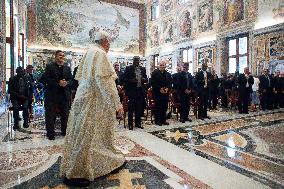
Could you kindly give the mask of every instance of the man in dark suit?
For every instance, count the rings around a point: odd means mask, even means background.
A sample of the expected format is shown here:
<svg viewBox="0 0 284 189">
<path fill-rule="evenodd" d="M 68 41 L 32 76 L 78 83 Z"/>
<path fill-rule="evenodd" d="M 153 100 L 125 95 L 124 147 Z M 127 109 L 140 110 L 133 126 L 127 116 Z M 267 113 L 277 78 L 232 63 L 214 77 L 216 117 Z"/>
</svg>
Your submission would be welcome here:
<svg viewBox="0 0 284 189">
<path fill-rule="evenodd" d="M 180 112 L 181 110 L 180 117 L 180 122 L 185 123 L 185 121 L 191 121 L 193 120 L 189 119 L 190 103 L 190 94 L 192 93 L 193 87 L 193 78 L 191 74 L 191 73 L 188 72 L 189 66 L 189 64 L 188 63 L 184 63 L 183 67 L 183 71 L 180 72 L 178 76 L 177 94 L 178 94 L 181 106 Z"/>
<path fill-rule="evenodd" d="M 155 104 L 155 123 L 160 126 L 165 125 L 169 125 L 169 124 L 166 120 L 166 114 L 168 107 L 169 96 L 169 92 L 171 88 L 172 82 L 171 74 L 165 70 L 167 61 L 161 61 L 159 64 L 159 68 L 153 71 L 151 78 L 151 83 L 153 91 L 153 95 Z"/>
<path fill-rule="evenodd" d="M 220 81 L 217 75 L 213 69 L 211 76 L 211 78 L 209 84 L 209 109 L 214 110 L 218 109 L 217 108 L 218 100 L 218 93 L 219 85 Z"/>
<path fill-rule="evenodd" d="M 254 80 L 252 75 L 250 75 L 249 68 L 247 67 L 245 68 L 244 69 L 244 73 L 239 75 L 237 79 L 237 84 L 239 96 L 238 101 L 238 105 L 239 113 L 242 114 L 248 114 L 248 107 L 250 100 L 250 95 L 252 92 L 252 85 L 254 84 Z"/>
<path fill-rule="evenodd" d="M 115 82 L 118 92 L 120 98 L 120 102 L 124 101 L 123 100 L 123 73 L 120 69 L 120 67 L 119 63 L 115 63 L 114 66 L 115 71 L 117 75 L 117 80 L 116 78 Z"/>
<path fill-rule="evenodd" d="M 123 77 L 124 79 L 124 87 L 129 100 L 128 103 L 128 125 L 130 130 L 133 130 L 133 113 L 135 113 L 135 126 L 143 129 L 143 127 L 141 123 L 141 118 L 143 114 L 144 109 L 143 107 L 145 103 L 145 92 L 144 85 L 147 81 L 147 77 L 145 68 L 139 65 L 140 64 L 140 60 L 139 56 L 134 56 L 133 59 L 133 65 L 126 67 Z"/>
<path fill-rule="evenodd" d="M 172 78 L 173 88 L 175 90 L 177 90 L 178 82 L 178 78 L 179 74 L 182 70 L 182 67 L 181 66 L 177 66 L 177 70 L 176 68 L 177 72 L 177 73 L 172 74 Z"/>
<path fill-rule="evenodd" d="M 273 106 L 272 96 L 273 92 L 273 81 L 271 76 L 269 76 L 268 71 L 268 69 L 264 69 L 263 72 L 263 73 L 259 78 L 260 83 L 259 84 L 260 102 L 260 103 L 262 110 L 270 109 L 271 110 Z"/>
<path fill-rule="evenodd" d="M 71 100 L 72 76 L 70 67 L 64 65 L 64 52 L 58 50 L 55 54 L 55 62 L 48 64 L 46 67 L 44 75 L 44 80 L 46 84 L 45 111 L 45 120 L 46 124 L 47 136 L 49 140 L 55 140 L 55 128 L 54 128 L 56 116 L 57 113 L 60 113 L 61 119 L 61 135 L 66 136 L 66 129 Z"/>
<path fill-rule="evenodd" d="M 17 75 L 13 77 L 10 78 L 8 85 L 8 92 L 10 95 L 10 99 L 13 106 L 13 110 L 14 124 L 13 129 L 18 131 L 19 127 L 19 112 L 20 106 L 22 106 L 23 112 L 24 125 L 23 126 L 24 128 L 28 128 L 28 105 L 31 94 L 30 93 L 30 86 L 31 88 L 30 80 L 29 76 L 25 74 L 25 73 L 22 67 L 18 67 L 16 70 Z"/>
<path fill-rule="evenodd" d="M 207 118 L 209 119 L 211 118 L 207 115 L 208 99 L 209 92 L 208 88 L 210 81 L 211 76 L 210 72 L 206 71 L 207 69 L 207 63 L 203 63 L 202 65 L 202 69 L 198 72 L 197 73 L 195 78 L 196 82 L 196 87 L 197 95 L 199 99 L 198 108 L 198 118 L 201 119 Z"/>
</svg>

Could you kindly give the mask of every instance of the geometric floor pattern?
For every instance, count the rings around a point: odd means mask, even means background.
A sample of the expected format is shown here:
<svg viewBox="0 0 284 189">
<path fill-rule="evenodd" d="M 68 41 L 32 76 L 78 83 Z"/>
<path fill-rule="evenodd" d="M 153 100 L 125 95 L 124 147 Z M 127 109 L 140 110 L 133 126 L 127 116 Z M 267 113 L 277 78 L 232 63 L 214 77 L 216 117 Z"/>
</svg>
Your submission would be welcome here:
<svg viewBox="0 0 284 189">
<path fill-rule="evenodd" d="M 113 173 L 97 179 L 87 188 L 114 189 L 145 189 L 183 189 L 202 188 L 206 189 L 215 188 L 258 188 L 284 188 L 284 108 L 279 110 L 253 113 L 246 115 L 240 115 L 233 112 L 225 112 L 221 111 L 209 112 L 212 119 L 208 120 L 195 120 L 192 115 L 193 122 L 179 123 L 174 115 L 169 121 L 170 125 L 161 127 L 151 124 L 150 119 L 144 120 L 144 130 L 135 128 L 132 132 L 120 125 L 116 128 L 115 146 L 125 155 L 128 163 L 117 173 Z M 29 128 L 16 132 L 8 133 L 6 115 L 0 117 L 0 188 L 9 188 L 30 189 L 34 188 L 45 189 L 57 189 L 68 188 L 59 176 L 59 170 L 61 159 L 64 139 L 60 134 L 60 120 L 57 120 L 56 129 L 56 141 L 47 141 L 44 120 L 42 116 L 36 116 Z M 202 169 L 198 170 L 199 164 Z"/>
</svg>

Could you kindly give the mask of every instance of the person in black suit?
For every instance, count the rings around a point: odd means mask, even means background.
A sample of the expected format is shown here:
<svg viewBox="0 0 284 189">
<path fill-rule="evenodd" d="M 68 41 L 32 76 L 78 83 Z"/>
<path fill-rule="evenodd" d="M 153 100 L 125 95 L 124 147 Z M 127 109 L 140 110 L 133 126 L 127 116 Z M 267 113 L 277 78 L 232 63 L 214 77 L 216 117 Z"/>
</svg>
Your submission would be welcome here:
<svg viewBox="0 0 284 189">
<path fill-rule="evenodd" d="M 13 129 L 16 130 L 20 129 L 19 126 L 19 110 L 20 106 L 22 106 L 23 112 L 23 116 L 24 122 L 23 126 L 24 128 L 28 128 L 28 104 L 31 96 L 30 91 L 31 84 L 30 83 L 30 79 L 28 75 L 26 75 L 22 67 L 17 67 L 16 72 L 17 74 L 9 79 L 8 86 L 8 92 L 10 95 L 10 99 L 13 106 L 13 110 L 14 124 Z"/>
<path fill-rule="evenodd" d="M 218 100 L 218 93 L 219 85 L 220 81 L 217 75 L 213 69 L 211 76 L 211 78 L 209 84 L 209 109 L 214 110 L 218 109 L 217 108 Z"/>
<path fill-rule="evenodd" d="M 124 79 L 124 86 L 126 94 L 127 95 L 129 100 L 128 103 L 128 125 L 130 130 L 133 130 L 133 113 L 135 113 L 135 127 L 142 128 L 143 130 L 143 127 L 141 123 L 141 118 L 145 109 L 143 107 L 145 103 L 145 92 L 144 85 L 147 81 L 146 69 L 138 64 L 140 64 L 140 57 L 138 56 L 134 56 L 133 59 L 133 65 L 129 66 L 126 67 L 123 77 Z"/>
<path fill-rule="evenodd" d="M 252 85 L 254 84 L 254 80 L 252 75 L 250 75 L 249 68 L 247 67 L 245 68 L 244 69 L 244 73 L 239 75 L 237 79 L 238 93 L 239 93 L 238 104 L 239 113 L 242 114 L 248 114 L 248 107 L 250 100 L 250 95 L 252 92 Z"/>
<path fill-rule="evenodd" d="M 29 113 L 30 118 L 33 118 L 33 106 L 32 106 L 34 98 L 34 94 L 35 82 L 33 74 L 34 67 L 31 65 L 27 65 L 26 68 L 26 74 L 28 75 L 29 81 L 29 87 L 30 85 L 29 92 L 29 101 L 28 105 Z"/>
<path fill-rule="evenodd" d="M 184 63 L 183 67 L 183 71 L 180 72 L 178 76 L 177 93 L 178 94 L 181 106 L 180 113 L 180 122 L 185 123 L 185 121 L 192 121 L 190 118 L 189 120 L 190 102 L 190 94 L 192 93 L 193 87 L 193 78 L 191 74 L 191 73 L 188 72 L 189 65 L 188 63 Z"/>
<path fill-rule="evenodd" d="M 182 67 L 181 66 L 177 66 L 177 70 L 176 68 L 177 72 L 177 73 L 172 74 L 172 82 L 173 86 L 172 84 L 173 87 L 171 87 L 175 90 L 177 90 L 178 82 L 178 77 L 180 72 L 182 71 Z"/>
<path fill-rule="evenodd" d="M 169 96 L 169 92 L 171 88 L 172 82 L 171 74 L 165 70 L 167 61 L 161 61 L 159 64 L 159 68 L 153 71 L 151 77 L 151 83 L 153 91 L 153 96 L 155 104 L 155 123 L 160 126 L 165 125 L 169 125 L 169 124 L 166 120 L 166 114 L 168 107 Z"/>
<path fill-rule="evenodd" d="M 120 69 L 120 67 L 119 63 L 115 63 L 114 66 L 115 71 L 117 75 L 117 80 L 116 78 L 115 82 L 118 92 L 120 98 L 120 102 L 124 101 L 123 100 L 123 73 Z"/>
<path fill-rule="evenodd" d="M 201 119 L 207 118 L 210 119 L 210 118 L 207 114 L 208 98 L 209 92 L 208 88 L 210 81 L 211 76 L 210 72 L 207 72 L 207 63 L 203 63 L 202 65 L 202 69 L 198 72 L 197 73 L 195 78 L 196 80 L 196 87 L 197 95 L 199 99 L 198 108 L 198 118 Z"/>
<path fill-rule="evenodd" d="M 268 71 L 268 69 L 264 69 L 263 72 L 263 73 L 259 78 L 260 83 L 259 84 L 260 102 L 260 103 L 262 110 L 270 109 L 271 110 L 273 106 L 272 96 L 273 92 L 273 81 L 271 76 L 269 76 Z"/>
<path fill-rule="evenodd" d="M 55 54 L 55 59 L 56 61 L 49 64 L 46 67 L 44 75 L 44 80 L 46 84 L 45 103 L 45 120 L 46 124 L 47 136 L 49 140 L 55 140 L 55 128 L 54 128 L 56 116 L 58 109 L 61 117 L 61 135 L 64 136 L 66 135 L 66 131 L 69 109 L 70 109 L 71 99 L 72 78 L 71 70 L 69 66 L 64 65 L 64 52 L 58 50 Z"/>
</svg>

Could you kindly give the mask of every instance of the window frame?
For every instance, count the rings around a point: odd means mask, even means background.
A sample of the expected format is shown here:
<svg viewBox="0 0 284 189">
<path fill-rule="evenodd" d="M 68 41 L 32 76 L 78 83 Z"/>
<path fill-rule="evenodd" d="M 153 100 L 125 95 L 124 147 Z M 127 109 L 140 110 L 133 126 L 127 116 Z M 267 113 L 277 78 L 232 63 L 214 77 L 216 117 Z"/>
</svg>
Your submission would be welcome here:
<svg viewBox="0 0 284 189">
<path fill-rule="evenodd" d="M 230 58 L 235 58 L 236 60 L 236 68 L 235 72 L 238 71 L 239 73 L 243 71 L 240 71 L 240 58 L 243 57 L 247 57 L 247 67 L 249 64 L 249 34 L 247 33 L 243 34 L 240 34 L 233 37 L 228 37 L 227 40 L 227 44 L 228 48 L 227 49 L 228 57 L 227 61 L 229 67 L 230 61 L 229 63 Z M 241 38 L 247 37 L 247 48 L 246 53 L 242 54 L 240 54 L 239 45 L 240 47 L 239 42 Z M 236 40 L 236 54 L 230 56 L 230 45 L 229 45 L 231 40 Z M 228 67 L 228 71 L 229 73 L 229 69 Z"/>
</svg>

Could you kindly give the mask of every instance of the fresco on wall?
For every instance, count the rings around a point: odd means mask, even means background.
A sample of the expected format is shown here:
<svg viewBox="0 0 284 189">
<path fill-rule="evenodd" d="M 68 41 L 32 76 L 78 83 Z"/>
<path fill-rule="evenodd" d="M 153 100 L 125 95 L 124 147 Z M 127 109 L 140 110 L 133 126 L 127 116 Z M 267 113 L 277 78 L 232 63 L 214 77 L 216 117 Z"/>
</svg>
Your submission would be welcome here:
<svg viewBox="0 0 284 189">
<path fill-rule="evenodd" d="M 109 33 L 111 38 L 111 50 L 117 52 L 124 52 L 139 53 L 139 10 L 98 1 L 88 0 L 65 0 L 59 1 L 53 0 L 53 3 L 49 0 L 39 0 L 37 3 L 37 29 L 36 27 L 37 36 L 36 43 L 42 45 L 62 46 L 69 47 L 85 47 L 90 44 L 89 37 L 89 32 L 95 32 L 102 29 Z"/>
<path fill-rule="evenodd" d="M 45 68 L 46 64 L 53 62 L 54 60 L 55 51 L 53 50 L 42 50 L 36 51 L 38 50 L 30 52 L 29 53 L 29 61 L 28 63 L 32 65 L 36 68 L 38 67 Z M 65 54 L 65 61 L 67 65 L 71 67 L 72 70 L 78 65 L 83 57 L 84 53 L 82 52 L 76 52 L 66 51 Z"/>
<path fill-rule="evenodd" d="M 209 31 L 213 29 L 213 2 L 211 1 L 207 1 L 200 5 L 198 9 L 198 19 L 199 31 L 201 32 L 205 32 Z"/>
<path fill-rule="evenodd" d="M 211 47 L 203 47 L 201 48 L 200 48 L 196 50 L 197 52 L 197 61 L 198 65 L 200 65 L 204 63 L 207 63 L 209 65 L 214 63 L 213 48 Z"/>
<path fill-rule="evenodd" d="M 169 13 L 174 7 L 174 0 L 163 0 L 161 4 L 161 9 L 162 7 L 161 12 L 164 14 Z"/>
<path fill-rule="evenodd" d="M 191 37 L 192 27 L 192 16 L 190 11 L 189 10 L 185 10 L 180 16 L 179 19 L 180 23 L 179 24 L 179 36 L 183 38 L 189 38 Z"/>
<path fill-rule="evenodd" d="M 159 44 L 159 29 L 158 25 L 153 25 L 150 29 L 149 35 L 148 37 L 150 41 L 150 46 L 153 47 L 158 46 Z"/>
<path fill-rule="evenodd" d="M 236 22 L 237 22 L 244 19 L 244 4 L 243 0 L 226 0 L 224 3 L 224 7 L 225 11 L 224 18 L 225 24 L 230 24 Z"/>
<path fill-rule="evenodd" d="M 163 28 L 162 33 L 162 37 L 161 41 L 165 43 L 173 42 L 175 33 L 175 28 L 176 30 L 174 18 L 170 17 L 171 18 L 168 18 L 164 20 L 163 19 L 162 28 Z"/>
<path fill-rule="evenodd" d="M 278 37 L 274 37 L 270 38 L 269 45 L 270 45 L 269 52 L 270 56 L 273 57 L 281 57 L 283 56 L 284 58 L 284 36 L 276 36 Z"/>
</svg>

